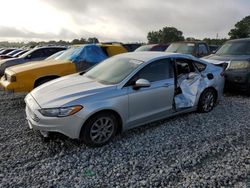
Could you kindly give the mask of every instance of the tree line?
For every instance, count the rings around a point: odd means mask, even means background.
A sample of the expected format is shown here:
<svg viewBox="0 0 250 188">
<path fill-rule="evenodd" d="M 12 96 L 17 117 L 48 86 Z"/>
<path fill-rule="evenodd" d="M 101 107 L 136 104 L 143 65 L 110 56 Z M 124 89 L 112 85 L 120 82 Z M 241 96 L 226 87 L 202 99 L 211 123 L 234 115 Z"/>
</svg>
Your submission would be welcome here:
<svg viewBox="0 0 250 188">
<path fill-rule="evenodd" d="M 189 37 L 185 39 L 183 35 L 183 32 L 174 27 L 165 27 L 157 31 L 150 31 L 147 36 L 148 42 L 149 44 L 162 43 L 170 43 L 176 41 L 181 41 L 185 40 L 189 41 L 193 41 L 200 40 L 190 37 Z M 228 34 L 230 37 L 230 39 L 245 38 L 250 37 L 250 16 L 247 16 L 240 21 L 235 24 L 235 28 L 231 29 Z M 214 39 L 209 38 L 205 38 L 202 40 L 208 43 L 208 44 L 212 44 L 221 45 L 226 41 L 229 40 L 226 38 L 219 39 L 217 38 L 212 38 Z"/>
<path fill-rule="evenodd" d="M 91 37 L 93 38 L 84 39 L 86 38 L 74 39 L 71 41 L 67 41 L 61 40 L 57 41 L 53 40 L 49 41 L 41 41 L 37 42 L 33 41 L 27 43 L 23 42 L 10 42 L 6 41 L 0 42 L 0 46 L 3 47 L 20 47 L 18 48 L 25 46 L 32 47 L 37 46 L 54 45 L 64 46 L 80 44 L 84 44 L 99 43 L 99 40 L 95 37 Z"/>
</svg>

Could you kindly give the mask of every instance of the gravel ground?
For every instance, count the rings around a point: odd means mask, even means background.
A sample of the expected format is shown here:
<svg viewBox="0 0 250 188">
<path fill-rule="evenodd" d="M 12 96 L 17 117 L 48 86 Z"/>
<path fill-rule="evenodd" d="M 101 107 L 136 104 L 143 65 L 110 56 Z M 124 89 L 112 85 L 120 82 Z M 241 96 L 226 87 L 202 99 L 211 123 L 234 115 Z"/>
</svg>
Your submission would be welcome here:
<svg viewBox="0 0 250 188">
<path fill-rule="evenodd" d="M 48 140 L 42 139 L 39 134 L 29 129 L 25 119 L 23 95 L 0 95 L 0 187 L 222 187 L 250 187 L 250 97 L 237 95 L 225 96 L 223 100 L 212 112 L 205 114 L 192 113 L 157 122 L 135 129 L 126 132 L 117 137 L 112 143 L 100 148 L 89 148 L 77 141 L 69 139 L 61 135 L 55 134 Z"/>
</svg>

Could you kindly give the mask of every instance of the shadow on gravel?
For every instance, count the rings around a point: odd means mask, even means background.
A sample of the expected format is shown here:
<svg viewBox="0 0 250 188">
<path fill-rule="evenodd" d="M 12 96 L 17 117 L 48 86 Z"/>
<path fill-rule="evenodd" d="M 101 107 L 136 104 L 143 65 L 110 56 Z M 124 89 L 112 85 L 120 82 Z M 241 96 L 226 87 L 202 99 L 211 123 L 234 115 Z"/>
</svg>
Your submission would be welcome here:
<svg viewBox="0 0 250 188">
<path fill-rule="evenodd" d="M 250 92 L 245 91 L 233 90 L 232 89 L 230 90 L 228 89 L 224 91 L 224 96 L 227 97 L 233 97 L 237 96 L 246 97 L 250 97 Z"/>
</svg>

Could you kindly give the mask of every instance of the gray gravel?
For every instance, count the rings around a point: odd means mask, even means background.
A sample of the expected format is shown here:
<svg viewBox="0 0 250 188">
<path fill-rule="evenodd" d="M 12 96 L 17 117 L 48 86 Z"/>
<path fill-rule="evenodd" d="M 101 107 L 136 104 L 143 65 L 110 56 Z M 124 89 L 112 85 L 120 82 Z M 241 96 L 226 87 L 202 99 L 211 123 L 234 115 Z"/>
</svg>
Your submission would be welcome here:
<svg viewBox="0 0 250 188">
<path fill-rule="evenodd" d="M 89 148 L 78 142 L 57 134 L 53 135 L 51 139 L 45 140 L 40 137 L 39 133 L 29 130 L 25 117 L 23 95 L 6 95 L 0 94 L 0 187 L 126 187 L 244 187 L 250 187 L 250 97 L 234 95 L 228 96 L 211 112 L 207 114 L 192 113 L 161 121 L 125 132 L 108 145 L 100 148 Z"/>
</svg>

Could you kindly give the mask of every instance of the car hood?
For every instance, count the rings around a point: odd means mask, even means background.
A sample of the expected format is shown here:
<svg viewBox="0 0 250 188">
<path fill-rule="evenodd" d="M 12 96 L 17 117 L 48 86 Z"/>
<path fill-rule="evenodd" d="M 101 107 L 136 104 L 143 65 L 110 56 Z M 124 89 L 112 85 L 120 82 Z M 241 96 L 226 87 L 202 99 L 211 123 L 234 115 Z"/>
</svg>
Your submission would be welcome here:
<svg viewBox="0 0 250 188">
<path fill-rule="evenodd" d="M 225 61 L 240 60 L 246 60 L 250 59 L 250 56 L 248 55 L 226 55 L 222 56 L 214 54 L 212 54 L 206 57 L 204 57 L 204 59 L 208 59 L 220 61 Z"/>
<path fill-rule="evenodd" d="M 71 62 L 70 61 L 54 60 L 45 60 L 41 61 L 38 61 L 30 62 L 23 64 L 11 67 L 9 69 L 14 72 L 17 73 L 31 70 L 41 68 L 50 66 L 55 65 L 67 63 Z"/>
<path fill-rule="evenodd" d="M 107 92 L 117 87 L 113 85 L 105 85 L 88 78 L 83 75 L 75 74 L 67 76 L 66 76 L 49 82 L 42 85 L 32 91 L 31 94 L 35 99 L 41 108 L 48 108 L 61 107 L 65 105 L 67 106 L 70 101 L 72 106 L 73 104 L 74 106 L 73 101 L 77 102 L 78 99 L 86 98 L 97 94 L 103 92 Z"/>
</svg>

